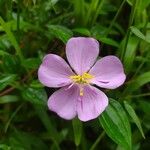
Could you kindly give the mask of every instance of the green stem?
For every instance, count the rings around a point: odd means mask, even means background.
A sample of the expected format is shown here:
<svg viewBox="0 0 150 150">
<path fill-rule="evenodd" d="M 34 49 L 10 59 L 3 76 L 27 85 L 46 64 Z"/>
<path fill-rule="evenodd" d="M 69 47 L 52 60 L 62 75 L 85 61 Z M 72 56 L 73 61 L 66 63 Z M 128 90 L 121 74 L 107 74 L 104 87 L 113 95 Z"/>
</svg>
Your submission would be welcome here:
<svg viewBox="0 0 150 150">
<path fill-rule="evenodd" d="M 101 1 L 98 7 L 97 6 L 97 10 L 93 17 L 92 24 L 91 22 L 92 26 L 95 22 L 98 16 L 101 9 L 103 5 L 105 0 L 101 0 Z"/>
<path fill-rule="evenodd" d="M 104 131 L 103 131 L 96 140 L 95 142 L 90 149 L 90 150 L 94 150 L 103 137 L 104 137 L 105 133 Z"/>
<path fill-rule="evenodd" d="M 84 0 L 75 0 L 73 1 L 74 7 L 74 12 L 76 19 L 76 20 L 77 25 L 79 22 L 80 26 L 81 24 L 84 25 L 85 15 L 84 17 L 85 9 L 85 4 Z"/>
<path fill-rule="evenodd" d="M 84 25 L 87 26 L 90 21 L 90 18 L 93 16 L 91 16 L 93 11 L 94 11 L 96 7 L 97 9 L 97 7 L 99 0 L 92 0 L 89 6 L 89 8 L 87 12 L 87 14 L 84 20 Z"/>
<path fill-rule="evenodd" d="M 132 95 L 127 96 L 127 98 L 133 98 L 140 97 L 149 96 L 150 94 L 150 93 L 142 93 L 144 94 Z"/>
<path fill-rule="evenodd" d="M 121 53 L 121 58 L 122 62 L 125 54 L 125 50 L 126 51 L 129 38 L 130 34 L 130 29 L 128 29 L 127 32 L 125 39 L 125 44 Z"/>
<path fill-rule="evenodd" d="M 18 0 L 17 11 L 17 31 L 18 43 L 20 43 L 20 0 Z"/>
<path fill-rule="evenodd" d="M 108 35 L 115 22 L 123 7 L 126 1 L 127 0 L 123 0 L 116 14 L 111 22 L 111 24 L 109 26 L 107 31 L 106 32 L 106 37 Z"/>
<path fill-rule="evenodd" d="M 23 106 L 24 104 L 23 102 L 22 104 L 17 107 L 17 108 L 13 113 L 8 121 L 5 126 L 5 130 L 4 128 L 5 133 L 6 133 L 10 124 L 13 119 Z"/>
<path fill-rule="evenodd" d="M 129 38 L 130 34 L 130 26 L 133 24 L 134 18 L 135 15 L 138 2 L 138 0 L 134 0 L 133 3 L 133 4 L 130 17 L 129 22 L 127 33 L 125 41 L 125 44 L 123 50 L 121 54 L 121 60 L 123 60 L 125 52 L 126 51 Z"/>
</svg>

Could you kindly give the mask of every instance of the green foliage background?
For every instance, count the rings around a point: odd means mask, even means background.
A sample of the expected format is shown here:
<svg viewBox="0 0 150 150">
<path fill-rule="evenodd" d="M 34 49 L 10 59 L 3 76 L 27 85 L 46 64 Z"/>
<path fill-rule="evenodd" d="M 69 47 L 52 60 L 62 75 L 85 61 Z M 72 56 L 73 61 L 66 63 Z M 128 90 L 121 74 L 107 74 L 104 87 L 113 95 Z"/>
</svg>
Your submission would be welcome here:
<svg viewBox="0 0 150 150">
<path fill-rule="evenodd" d="M 146 150 L 150 149 L 150 105 L 149 101 L 150 95 L 150 12 L 150 0 L 57 0 L 0 0 L 0 149 L 5 150 L 56 150 L 72 150 L 76 149 L 80 150 L 116 150 Z M 46 88 L 41 85 L 37 78 L 37 70 L 42 60 L 43 56 L 49 53 L 55 53 L 65 58 L 65 43 L 73 36 L 89 36 L 99 40 L 101 47 L 100 56 L 115 55 L 119 57 L 123 62 L 127 78 L 125 84 L 121 87 L 115 90 L 104 90 L 110 99 L 110 103 L 105 112 L 97 119 L 84 123 L 76 119 L 72 121 L 67 121 L 60 118 L 56 115 L 48 110 L 46 103 L 48 98 L 55 90 Z"/>
</svg>

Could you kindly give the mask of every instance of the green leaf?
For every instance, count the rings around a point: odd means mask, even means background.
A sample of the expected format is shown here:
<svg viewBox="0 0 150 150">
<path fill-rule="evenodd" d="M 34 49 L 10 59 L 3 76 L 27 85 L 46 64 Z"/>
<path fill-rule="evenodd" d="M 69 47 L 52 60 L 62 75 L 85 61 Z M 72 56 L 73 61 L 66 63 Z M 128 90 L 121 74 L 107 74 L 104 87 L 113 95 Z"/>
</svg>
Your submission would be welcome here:
<svg viewBox="0 0 150 150">
<path fill-rule="evenodd" d="M 52 34 L 57 38 L 61 40 L 65 43 L 70 39 L 73 35 L 72 31 L 65 27 L 58 25 L 50 25 L 46 26 L 48 27 L 50 33 Z"/>
<path fill-rule="evenodd" d="M 127 0 L 127 3 L 132 6 L 133 4 L 132 5 L 132 0 Z"/>
<path fill-rule="evenodd" d="M 9 39 L 11 43 L 14 47 L 16 51 L 16 53 L 22 60 L 23 57 L 21 51 L 21 50 L 18 43 L 17 42 L 16 38 L 15 37 L 11 31 L 11 29 L 5 22 L 0 15 L 0 23 L 2 26 L 2 27 L 6 33 L 8 37 L 8 39 Z"/>
<path fill-rule="evenodd" d="M 48 148 L 40 138 L 39 136 L 33 136 L 32 134 L 25 132 L 20 131 L 18 130 L 14 130 L 16 131 L 10 134 L 12 135 L 9 135 L 9 144 L 12 148 L 12 150 L 34 150 L 32 149 L 41 150 L 48 150 Z"/>
<path fill-rule="evenodd" d="M 34 5 L 35 5 L 37 0 L 32 0 Z"/>
<path fill-rule="evenodd" d="M 29 30 L 28 29 L 34 28 L 36 27 L 28 22 L 26 22 L 21 19 L 20 22 L 20 30 L 25 31 Z M 11 20 L 6 22 L 5 21 L 5 26 L 9 27 L 7 28 L 12 30 L 10 31 L 12 32 L 13 31 L 17 31 L 17 20 Z M 5 28 L 2 27 L 1 29 L 0 27 L 0 31 L 5 31 Z"/>
<path fill-rule="evenodd" d="M 145 40 L 145 37 L 141 31 L 137 28 L 133 26 L 130 27 L 130 28 L 133 33 L 140 38 L 144 40 Z"/>
<path fill-rule="evenodd" d="M 73 119 L 72 123 L 74 132 L 75 144 L 77 146 L 79 146 L 81 141 L 82 133 L 82 124 L 79 119 L 75 118 L 76 119 Z"/>
<path fill-rule="evenodd" d="M 139 4 L 137 9 L 138 13 L 143 13 L 144 9 L 148 7 L 150 3 L 150 0 L 143 0 L 139 1 Z"/>
<path fill-rule="evenodd" d="M 41 62 L 42 61 L 38 58 L 29 58 L 23 61 L 23 65 L 25 68 L 32 69 L 37 69 L 39 66 Z"/>
<path fill-rule="evenodd" d="M 38 81 L 40 80 L 33 80 L 30 85 L 32 89 L 33 88 L 42 88 L 43 86 L 43 84 Z"/>
<path fill-rule="evenodd" d="M 142 0 L 138 2 L 140 3 L 139 4 L 137 10 L 138 11 L 140 12 L 138 13 L 142 13 L 146 7 L 148 7 L 150 3 L 150 0 Z M 132 7 L 134 2 L 133 0 L 127 0 L 128 4 L 129 3 Z"/>
<path fill-rule="evenodd" d="M 145 57 L 141 56 L 136 56 L 135 61 L 140 62 L 145 62 L 149 63 L 150 61 L 150 59 L 146 57 L 148 57 L 149 56 Z"/>
<path fill-rule="evenodd" d="M 62 138 L 63 140 L 62 135 L 61 137 L 58 131 L 57 132 L 55 125 L 54 127 L 53 122 L 49 116 L 48 117 L 47 110 L 45 109 L 46 108 L 40 105 L 36 105 L 35 107 L 34 105 L 35 110 L 44 126 L 46 128 L 50 138 L 51 138 L 56 148 L 54 148 L 59 150 L 59 144 L 57 143 L 61 142 Z"/>
<path fill-rule="evenodd" d="M 134 122 L 140 131 L 143 137 L 144 138 L 145 138 L 141 124 L 139 119 L 134 110 L 131 106 L 132 105 L 130 105 L 125 101 L 124 100 L 124 105 L 127 111 Z"/>
<path fill-rule="evenodd" d="M 32 103 L 39 105 L 46 105 L 47 103 L 47 95 L 44 89 L 42 88 L 32 88 L 30 87 L 28 88 L 23 91 L 22 90 L 22 95 L 24 99 L 31 102 Z"/>
<path fill-rule="evenodd" d="M 109 137 L 115 142 L 120 145 L 125 149 L 127 150 L 131 150 L 131 131 L 129 121 L 127 116 L 123 108 L 120 104 L 120 103 L 112 99 L 110 99 L 110 103 L 106 109 L 99 118 L 99 120 L 102 126 Z"/>
<path fill-rule="evenodd" d="M 144 137 L 142 138 L 145 138 L 142 128 L 140 121 L 134 110 L 131 106 L 132 105 L 130 105 L 125 101 L 124 100 L 124 105 L 127 111 L 134 122 L 137 126 L 139 130 L 140 131 L 142 136 Z"/>
<path fill-rule="evenodd" d="M 5 52 L 4 50 L 0 50 L 0 56 L 8 55 L 10 53 Z"/>
<path fill-rule="evenodd" d="M 149 82 L 150 82 L 150 70 L 149 72 L 141 73 L 143 74 L 139 76 L 132 81 L 130 82 L 125 91 L 127 93 L 133 92 L 134 91 L 138 89 L 145 84 Z"/>
<path fill-rule="evenodd" d="M 11 102 L 15 102 L 19 100 L 19 97 L 14 95 L 6 95 L 1 97 L 0 98 L 0 104 L 11 103 Z"/>
<path fill-rule="evenodd" d="M 11 147 L 7 145 L 4 144 L 0 144 L 0 150 L 11 150 Z"/>
<path fill-rule="evenodd" d="M 99 37 L 96 39 L 101 40 L 99 41 L 108 45 L 114 46 L 115 47 L 119 47 L 119 44 L 115 41 L 109 38 L 103 37 Z"/>
<path fill-rule="evenodd" d="M 15 74 L 16 73 L 20 73 L 22 69 L 21 69 L 21 65 L 19 57 L 15 55 L 7 54 L 9 55 L 3 55 L 2 59 L 3 65 L 2 67 L 5 72 Z M 19 67 L 20 69 L 18 69 Z"/>
<path fill-rule="evenodd" d="M 139 101 L 139 106 L 142 111 L 146 114 L 150 116 L 150 105 L 149 101 Z"/>
<path fill-rule="evenodd" d="M 90 36 L 91 36 L 91 35 L 90 31 L 86 28 L 76 28 L 74 29 L 73 30 L 73 31 L 83 35 Z"/>
<path fill-rule="evenodd" d="M 132 68 L 134 60 L 136 53 L 137 48 L 139 41 L 137 37 L 130 35 L 127 46 L 124 58 L 124 64 L 126 72 L 129 72 Z"/>
<path fill-rule="evenodd" d="M 15 81 L 17 76 L 14 74 L 7 74 L 0 76 L 0 91 L 4 89 L 5 87 L 9 85 L 14 81 Z"/>
<path fill-rule="evenodd" d="M 149 43 L 150 43 L 150 42 L 142 32 L 137 28 L 133 26 L 130 27 L 130 28 L 132 32 L 133 33 L 138 37 L 143 40 Z"/>
<path fill-rule="evenodd" d="M 92 37 L 95 37 L 97 39 L 102 38 L 106 38 L 106 33 L 108 30 L 109 29 L 105 26 L 99 25 L 95 25 L 97 26 L 93 26 L 90 31 L 92 35 Z M 111 29 L 109 33 L 111 35 L 119 35 L 119 32 L 117 30 Z"/>
</svg>

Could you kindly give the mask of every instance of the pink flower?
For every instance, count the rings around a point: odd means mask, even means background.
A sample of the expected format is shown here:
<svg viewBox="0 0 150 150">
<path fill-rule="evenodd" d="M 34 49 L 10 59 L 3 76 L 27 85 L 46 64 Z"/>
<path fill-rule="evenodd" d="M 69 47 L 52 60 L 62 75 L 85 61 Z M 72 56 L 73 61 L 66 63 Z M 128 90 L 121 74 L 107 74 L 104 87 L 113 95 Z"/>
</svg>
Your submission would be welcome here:
<svg viewBox="0 0 150 150">
<path fill-rule="evenodd" d="M 65 119 L 72 119 L 77 116 L 82 121 L 87 121 L 93 119 L 97 117 L 104 111 L 108 104 L 108 97 L 100 90 L 92 85 L 96 85 L 102 88 L 113 89 L 117 88 L 124 83 L 126 77 L 124 73 L 123 67 L 121 61 L 115 56 L 106 56 L 99 60 L 95 63 L 97 57 L 99 53 L 99 42 L 92 38 L 79 37 L 72 38 L 67 42 L 66 49 L 66 53 L 67 59 L 70 65 L 68 65 L 64 59 L 57 55 L 53 54 L 49 54 L 45 56 L 41 65 L 38 71 L 38 77 L 41 83 L 48 87 L 52 87 L 56 88 L 61 87 L 58 91 L 54 92 L 50 97 L 48 101 L 48 105 L 49 109 L 57 113 L 61 117 Z M 70 66 L 73 68 L 71 70 Z"/>
</svg>

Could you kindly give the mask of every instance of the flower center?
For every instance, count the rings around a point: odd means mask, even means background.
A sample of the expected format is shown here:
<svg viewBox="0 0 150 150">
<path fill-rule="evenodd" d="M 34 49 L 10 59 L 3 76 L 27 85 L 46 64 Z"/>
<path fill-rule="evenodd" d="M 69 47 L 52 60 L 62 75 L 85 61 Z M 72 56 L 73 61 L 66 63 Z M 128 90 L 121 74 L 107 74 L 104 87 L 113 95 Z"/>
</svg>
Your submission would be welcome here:
<svg viewBox="0 0 150 150">
<path fill-rule="evenodd" d="M 88 73 L 83 73 L 85 74 L 79 75 L 70 76 L 70 78 L 71 78 L 73 82 L 80 84 L 89 84 L 91 79 L 95 77 L 93 76 L 92 75 Z M 81 85 L 80 90 L 80 96 L 83 96 L 84 92 L 83 93 L 83 88 Z"/>
<path fill-rule="evenodd" d="M 83 75 L 78 75 L 70 76 L 70 77 L 73 81 L 74 82 L 80 84 L 88 84 L 90 82 L 90 78 L 91 79 L 95 76 L 92 76 L 92 75 L 88 73 L 84 73 Z"/>
</svg>

